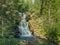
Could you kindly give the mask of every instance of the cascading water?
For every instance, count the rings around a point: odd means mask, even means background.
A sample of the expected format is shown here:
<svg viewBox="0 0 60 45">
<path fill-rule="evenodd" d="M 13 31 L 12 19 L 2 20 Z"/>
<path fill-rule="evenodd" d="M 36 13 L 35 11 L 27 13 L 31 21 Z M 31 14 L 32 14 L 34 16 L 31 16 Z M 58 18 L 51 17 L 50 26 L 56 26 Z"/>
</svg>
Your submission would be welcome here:
<svg viewBox="0 0 60 45">
<path fill-rule="evenodd" d="M 30 31 L 28 26 L 28 22 L 26 20 L 26 15 L 25 14 L 21 15 L 20 13 L 21 20 L 18 27 L 19 29 L 20 34 L 19 32 L 20 38 L 24 39 L 23 38 L 27 39 L 25 38 L 28 38 L 32 37 L 32 35 Z"/>
</svg>

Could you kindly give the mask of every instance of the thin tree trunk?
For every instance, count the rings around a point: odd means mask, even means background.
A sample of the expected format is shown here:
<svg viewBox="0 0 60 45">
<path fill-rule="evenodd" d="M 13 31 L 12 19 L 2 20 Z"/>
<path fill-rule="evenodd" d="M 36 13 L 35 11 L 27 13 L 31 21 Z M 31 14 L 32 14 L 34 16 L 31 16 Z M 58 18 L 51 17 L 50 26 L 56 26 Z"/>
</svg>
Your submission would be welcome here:
<svg viewBox="0 0 60 45">
<path fill-rule="evenodd" d="M 41 5 L 40 11 L 40 15 L 42 15 L 43 10 L 43 6 L 44 0 L 42 0 Z"/>
<path fill-rule="evenodd" d="M 48 9 L 48 13 L 49 25 L 51 22 L 51 13 L 50 9 L 51 7 L 50 2 L 49 0 Z"/>
<path fill-rule="evenodd" d="M 5 8 L 3 6 L 1 10 L 2 12 L 2 36 L 4 36 L 4 22 L 5 12 Z M 2 5 L 5 4 L 5 0 L 3 0 L 1 1 Z"/>
<path fill-rule="evenodd" d="M 3 18 L 2 20 L 2 38 L 4 34 L 3 33 L 4 33 L 3 30 Z"/>
<path fill-rule="evenodd" d="M 47 1 L 48 11 L 48 26 L 49 24 L 48 29 L 48 33 L 50 30 L 50 28 L 51 24 L 50 26 L 51 20 L 51 14 L 50 7 L 51 9 L 50 0 Z M 48 44 L 51 45 L 50 38 L 48 36 Z M 48 34 L 49 36 L 49 33 Z"/>
</svg>

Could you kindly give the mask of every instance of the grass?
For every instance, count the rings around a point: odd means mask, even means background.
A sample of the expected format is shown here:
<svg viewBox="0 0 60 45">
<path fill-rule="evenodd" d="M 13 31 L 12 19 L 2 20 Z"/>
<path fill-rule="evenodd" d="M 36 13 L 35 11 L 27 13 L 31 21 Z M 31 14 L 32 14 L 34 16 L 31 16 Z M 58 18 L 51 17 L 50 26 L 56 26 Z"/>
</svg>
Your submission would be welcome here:
<svg viewBox="0 0 60 45">
<path fill-rule="evenodd" d="M 15 38 L 0 38 L 0 45 L 27 45 L 25 44 L 30 45 L 48 45 L 48 43 L 45 39 L 41 39 L 37 40 L 36 38 L 26 41 L 27 40 L 22 40 Z"/>
<path fill-rule="evenodd" d="M 19 45 L 20 40 L 13 38 L 8 38 L 10 39 L 4 38 L 0 38 L 0 45 Z"/>
</svg>

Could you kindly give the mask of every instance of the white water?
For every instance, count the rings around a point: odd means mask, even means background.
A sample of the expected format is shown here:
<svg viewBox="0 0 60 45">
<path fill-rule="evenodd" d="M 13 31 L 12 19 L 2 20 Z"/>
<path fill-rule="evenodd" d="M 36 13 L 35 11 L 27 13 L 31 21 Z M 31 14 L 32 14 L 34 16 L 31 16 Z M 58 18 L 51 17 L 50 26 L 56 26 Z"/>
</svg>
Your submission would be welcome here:
<svg viewBox="0 0 60 45">
<path fill-rule="evenodd" d="M 28 22 L 26 20 L 26 15 L 21 16 L 20 14 L 21 18 L 21 20 L 18 27 L 19 27 L 19 30 L 20 34 L 19 32 L 20 37 L 31 37 L 32 35 L 30 31 L 28 26 Z"/>
</svg>

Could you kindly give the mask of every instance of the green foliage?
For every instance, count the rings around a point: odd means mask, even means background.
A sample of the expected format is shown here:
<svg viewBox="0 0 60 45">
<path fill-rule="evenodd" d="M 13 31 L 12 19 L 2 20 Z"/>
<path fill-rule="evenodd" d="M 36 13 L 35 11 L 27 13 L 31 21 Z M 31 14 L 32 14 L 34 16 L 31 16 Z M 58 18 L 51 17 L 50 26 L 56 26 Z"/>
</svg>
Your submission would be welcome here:
<svg viewBox="0 0 60 45">
<path fill-rule="evenodd" d="M 24 0 L 2 0 L 2 1 L 0 1 L 0 35 L 8 36 L 8 38 L 10 33 L 9 32 L 13 30 L 15 24 L 16 24 L 16 21 L 20 22 L 20 16 L 19 16 L 19 12 L 21 12 L 21 13 L 26 13 L 26 12 L 29 12 L 30 14 L 26 14 L 32 16 L 30 17 L 31 19 L 35 19 L 34 21 L 37 22 L 35 23 L 39 29 L 40 28 L 41 24 L 39 19 L 41 19 L 41 17 L 43 18 L 42 21 L 43 24 L 42 25 L 43 30 L 42 31 L 43 33 L 46 33 L 44 34 L 45 35 L 45 37 L 48 37 L 50 40 L 53 40 L 53 41 L 60 41 L 59 39 L 60 39 L 60 0 L 35 0 L 35 3 L 33 4 L 32 3 L 31 0 L 28 0 L 28 1 L 24 2 Z M 12 40 L 10 39 L 7 40 L 8 43 L 10 43 L 10 44 L 7 44 L 7 45 L 12 45 L 13 44 L 13 45 L 16 45 L 17 42 L 14 42 L 15 40 L 13 39 Z M 2 41 L 3 39 L 1 39 L 1 45 L 5 45 L 3 44 L 3 41 Z M 6 40 L 5 38 L 4 40 Z M 11 40 L 10 42 L 9 40 Z M 12 40 L 14 40 L 13 42 Z M 45 30 L 43 31 L 43 30 Z M 13 43 L 11 44 L 11 43 Z M 39 21 L 38 21 L 39 20 Z M 5 42 L 4 43 L 5 43 Z M 15 43 L 15 44 L 14 44 Z"/>
<path fill-rule="evenodd" d="M 13 38 L 8 38 L 10 39 L 4 38 L 0 38 L 0 45 L 19 45 L 20 40 Z"/>
<path fill-rule="evenodd" d="M 20 11 L 21 13 L 25 13 L 26 11 L 28 11 L 28 8 L 29 8 L 28 4 L 24 3 L 24 1 L 21 1 L 21 0 L 13 0 L 11 1 L 11 0 L 8 0 L 8 1 L 7 0 L 5 1 L 3 0 L 1 1 L 1 3 L 0 3 L 0 9 L 2 9 L 0 10 L 0 14 L 1 16 L 0 16 L 0 21 L 2 25 L 1 26 L 2 26 L 2 31 L 1 32 L 2 32 L 2 35 L 6 35 L 8 31 L 8 30 L 13 30 L 13 29 L 8 29 L 10 27 L 14 28 L 14 27 L 11 27 L 15 25 L 16 21 L 20 22 L 20 16 L 19 16 Z M 2 22 L 4 23 L 2 24 Z M 8 3 L 7 3 L 8 2 Z M 3 25 L 3 26 L 2 25 Z"/>
<path fill-rule="evenodd" d="M 44 0 L 45 5 L 43 7 L 43 12 L 42 16 L 44 20 L 44 26 L 43 24 L 44 30 L 46 33 L 45 37 L 46 35 L 48 39 L 55 41 L 59 41 L 59 39 L 58 38 L 59 36 L 60 37 L 59 35 L 58 37 L 58 33 L 59 31 L 60 33 L 59 29 L 60 31 L 60 28 L 57 28 L 60 26 L 58 24 L 60 23 L 59 20 L 58 16 L 59 17 L 60 17 L 58 13 L 59 5 L 58 7 L 59 3 L 58 1 L 60 0 L 56 1 L 57 0 L 50 0 L 50 3 L 46 0 L 45 2 Z M 50 5 L 50 14 L 49 12 L 49 8 L 47 7 Z M 46 7 L 46 8 L 45 9 L 45 7 Z M 57 25 L 58 25 L 58 26 L 57 26 Z"/>
</svg>

